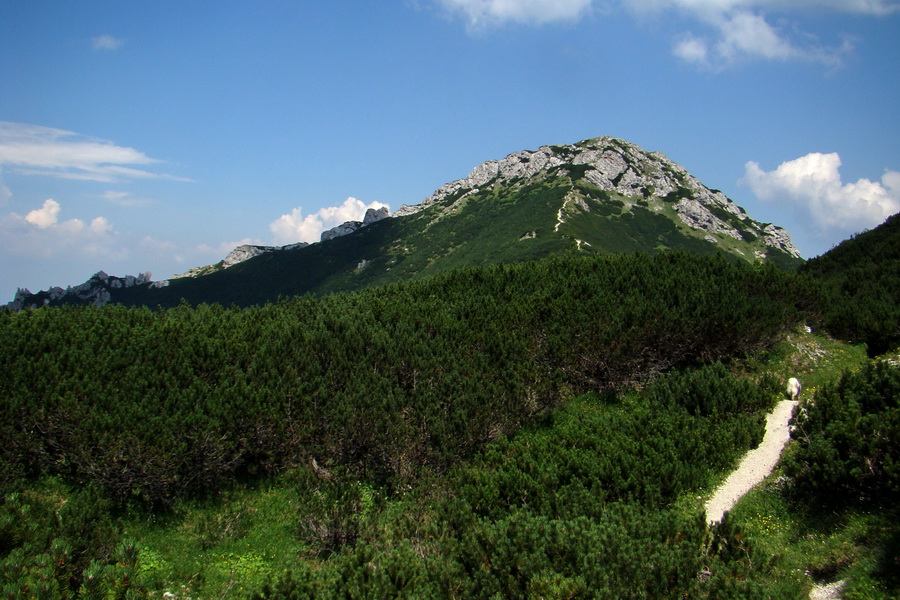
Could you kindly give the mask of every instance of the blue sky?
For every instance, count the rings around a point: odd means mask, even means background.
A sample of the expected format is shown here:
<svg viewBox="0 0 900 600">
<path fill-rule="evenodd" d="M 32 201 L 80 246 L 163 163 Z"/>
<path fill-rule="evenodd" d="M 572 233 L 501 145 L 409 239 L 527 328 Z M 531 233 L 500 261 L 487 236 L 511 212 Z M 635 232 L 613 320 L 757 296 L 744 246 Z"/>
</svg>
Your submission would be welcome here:
<svg viewBox="0 0 900 600">
<path fill-rule="evenodd" d="M 155 280 L 222 259 L 238 243 L 282 244 L 316 240 L 321 229 L 361 216 L 368 206 L 415 204 L 446 182 L 464 177 L 478 163 L 539 146 L 610 134 L 661 152 L 737 202 L 759 220 L 785 226 L 805 257 L 817 256 L 856 231 L 876 226 L 900 206 L 900 4 L 895 0 L 569 0 L 203 1 L 7 0 L 0 5 L 0 301 L 11 299 L 17 287 L 37 289 L 78 284 L 100 269 L 119 275 L 151 271 Z"/>
</svg>

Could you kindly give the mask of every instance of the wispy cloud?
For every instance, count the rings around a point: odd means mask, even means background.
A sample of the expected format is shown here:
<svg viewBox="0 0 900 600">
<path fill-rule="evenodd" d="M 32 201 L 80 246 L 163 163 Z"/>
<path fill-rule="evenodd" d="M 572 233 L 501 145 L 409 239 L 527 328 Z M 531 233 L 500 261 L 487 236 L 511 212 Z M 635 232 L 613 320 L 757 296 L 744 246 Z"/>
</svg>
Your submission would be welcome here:
<svg viewBox="0 0 900 600">
<path fill-rule="evenodd" d="M 675 14 L 697 22 L 693 29 L 676 34 L 672 50 L 674 55 L 687 63 L 714 70 L 722 70 L 737 64 L 752 61 L 801 61 L 821 64 L 829 68 L 839 67 L 854 48 L 852 39 L 838 34 L 838 40 L 829 44 L 820 43 L 816 38 L 800 29 L 797 18 L 812 13 L 844 12 L 875 17 L 888 15 L 900 10 L 900 4 L 895 0 L 621 0 L 623 6 L 637 15 L 656 15 Z"/>
<path fill-rule="evenodd" d="M 853 42 L 844 36 L 839 44 L 829 46 L 816 43 L 812 37 L 783 27 L 778 27 L 769 22 L 764 15 L 750 10 L 738 10 L 723 12 L 709 10 L 705 8 L 691 15 L 700 20 L 705 29 L 705 33 L 685 32 L 679 36 L 672 49 L 673 54 L 687 63 L 715 70 L 721 70 L 743 62 L 756 60 L 777 61 L 802 61 L 821 64 L 831 68 L 840 66 L 854 48 Z"/>
<path fill-rule="evenodd" d="M 850 232 L 879 225 L 889 216 L 900 211 L 900 172 L 888 170 L 883 175 L 880 183 L 863 178 L 854 183 L 843 183 L 840 174 L 841 159 L 837 153 L 812 153 L 783 163 L 772 171 L 765 171 L 754 161 L 747 162 L 741 183 L 749 186 L 755 195 L 762 200 L 788 202 L 823 230 Z"/>
<path fill-rule="evenodd" d="M 113 51 L 118 49 L 124 44 L 124 40 L 112 36 L 112 35 L 105 34 L 91 38 L 91 45 L 94 50 L 103 51 Z"/>
<path fill-rule="evenodd" d="M 378 209 L 387 205 L 377 202 L 366 204 L 353 197 L 348 197 L 343 203 L 337 206 L 325 207 L 312 214 L 303 216 L 301 208 L 295 208 L 289 213 L 283 215 L 270 224 L 270 229 L 275 236 L 277 243 L 284 244 L 299 242 L 319 242 L 322 232 L 345 222 L 354 220 L 359 221 L 363 220 L 366 210 L 370 208 Z"/>
<path fill-rule="evenodd" d="M 130 192 L 109 190 L 99 195 L 99 197 L 111 204 L 122 207 L 133 207 L 146 206 L 152 203 L 150 200 L 134 197 Z"/>
<path fill-rule="evenodd" d="M 120 146 L 105 140 L 84 136 L 73 132 L 30 124 L 0 121 L 0 167 L 8 167 L 18 174 L 50 176 L 58 178 L 110 182 L 118 182 L 137 179 L 164 178 L 188 181 L 187 179 L 153 171 L 149 168 L 162 162 L 132 148 Z"/>
<path fill-rule="evenodd" d="M 598 0 L 432 0 L 449 13 L 463 20 L 470 31 L 480 31 L 507 24 L 539 25 L 556 21 L 574 21 L 593 13 L 605 13 L 616 7 L 627 11 L 638 17 L 676 15 L 694 23 L 688 30 L 672 31 L 672 54 L 685 62 L 702 68 L 718 71 L 749 61 L 802 61 L 821 64 L 829 68 L 839 67 L 853 50 L 853 41 L 836 33 L 836 42 L 821 43 L 798 26 L 798 18 L 811 13 L 838 12 L 880 17 L 900 11 L 899 0 L 609 0 L 602 2 Z"/>
<path fill-rule="evenodd" d="M 465 20 L 470 30 L 476 30 L 508 23 L 540 24 L 558 21 L 569 21 L 577 19 L 586 14 L 590 8 L 592 0 L 438 0 L 440 4 L 452 14 L 460 16 Z"/>
<path fill-rule="evenodd" d="M 895 0 L 622 0 L 622 3 L 632 9 L 644 12 L 652 12 L 672 8 L 677 8 L 699 14 L 706 13 L 725 13 L 738 10 L 770 10 L 774 12 L 794 12 L 823 10 L 879 16 L 885 15 L 900 11 L 900 3 Z"/>
</svg>

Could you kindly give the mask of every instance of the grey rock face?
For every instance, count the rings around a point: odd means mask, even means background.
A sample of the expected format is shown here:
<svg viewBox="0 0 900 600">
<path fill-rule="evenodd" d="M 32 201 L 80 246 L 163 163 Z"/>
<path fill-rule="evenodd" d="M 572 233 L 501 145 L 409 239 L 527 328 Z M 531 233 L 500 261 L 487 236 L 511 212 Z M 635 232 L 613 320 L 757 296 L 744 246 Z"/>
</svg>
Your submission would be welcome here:
<svg viewBox="0 0 900 600">
<path fill-rule="evenodd" d="M 681 200 L 674 206 L 682 222 L 693 228 L 729 236 L 738 240 L 742 239 L 741 234 L 735 229 L 717 217 L 702 203 L 695 199 L 691 198 Z"/>
<path fill-rule="evenodd" d="M 363 221 L 347 221 L 322 233 L 320 239 L 322 242 L 353 233 L 361 228 L 391 216 L 387 207 L 382 207 L 378 209 L 369 208 L 366 212 Z"/>
<path fill-rule="evenodd" d="M 323 242 L 352 233 L 362 227 L 362 222 L 358 221 L 347 221 L 331 229 L 322 232 L 320 239 Z"/>
<path fill-rule="evenodd" d="M 777 248 L 793 256 L 799 256 L 799 252 L 794 246 L 788 232 L 782 228 L 769 224 L 763 230 L 765 244 L 771 247 Z"/>
<path fill-rule="evenodd" d="M 17 288 L 13 301 L 6 304 L 7 308 L 13 311 L 17 311 L 25 308 L 27 299 L 33 295 L 27 288 Z"/>
<path fill-rule="evenodd" d="M 264 246 L 244 244 L 237 247 L 230 252 L 223 261 L 223 267 L 226 268 L 234 265 L 264 253 L 270 252 L 279 248 L 268 246 Z"/>
<path fill-rule="evenodd" d="M 382 207 L 378 209 L 369 208 L 366 212 L 361 226 L 366 226 L 370 224 L 384 219 L 390 217 L 390 210 L 386 207 Z"/>
</svg>

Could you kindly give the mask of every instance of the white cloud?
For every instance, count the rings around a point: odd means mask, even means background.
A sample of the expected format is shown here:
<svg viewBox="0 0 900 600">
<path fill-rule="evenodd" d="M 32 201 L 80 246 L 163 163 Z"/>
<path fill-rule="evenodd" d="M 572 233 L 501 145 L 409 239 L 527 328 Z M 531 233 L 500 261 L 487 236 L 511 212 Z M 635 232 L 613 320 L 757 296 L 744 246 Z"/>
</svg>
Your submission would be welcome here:
<svg viewBox="0 0 900 600">
<path fill-rule="evenodd" d="M 679 58 L 687 62 L 705 65 L 709 64 L 709 49 L 706 41 L 691 34 L 687 34 L 673 47 L 673 53 Z"/>
<path fill-rule="evenodd" d="M 684 31 L 673 36 L 672 54 L 686 63 L 717 71 L 748 61 L 802 61 L 821 64 L 829 68 L 840 67 L 854 46 L 846 36 L 837 35 L 838 40 L 830 44 L 821 44 L 812 36 L 799 29 L 796 22 L 783 19 L 787 15 L 801 16 L 817 13 L 837 12 L 879 17 L 900 11 L 900 0 L 431 0 L 453 15 L 462 18 L 470 31 L 479 31 L 510 23 L 530 25 L 539 25 L 556 21 L 575 21 L 591 13 L 604 13 L 616 6 L 640 16 L 664 16 L 674 13 L 693 21 L 703 31 Z"/>
<path fill-rule="evenodd" d="M 592 0 L 439 0 L 440 4 L 453 14 L 463 16 L 471 30 L 510 23 L 539 24 L 557 21 L 575 20 L 586 14 L 590 8 Z"/>
<path fill-rule="evenodd" d="M 132 148 L 119 146 L 109 141 L 84 136 L 68 131 L 35 125 L 0 121 L 0 167 L 11 167 L 17 174 L 50 176 L 59 178 L 111 182 L 151 178 L 185 179 L 150 171 L 147 167 L 162 162 Z"/>
<path fill-rule="evenodd" d="M 746 172 L 740 183 L 748 185 L 757 197 L 766 201 L 782 201 L 791 203 L 824 230 L 854 231 L 879 225 L 889 216 L 900 211 L 900 172 L 887 170 L 879 183 L 863 178 L 854 183 L 842 183 L 839 171 L 841 160 L 837 153 L 810 153 L 800 158 L 782 163 L 774 171 L 766 172 L 755 162 L 751 161 L 745 164 Z"/>
<path fill-rule="evenodd" d="M 90 228 L 95 234 L 101 235 L 112 232 L 112 227 L 108 221 L 105 217 L 100 216 L 95 218 L 91 221 Z"/>
<path fill-rule="evenodd" d="M 740 11 L 724 19 L 719 25 L 721 37 L 717 45 L 717 51 L 720 57 L 730 63 L 740 56 L 756 56 L 772 60 L 795 58 L 800 56 L 804 53 L 794 46 L 787 40 L 761 16 L 747 12 Z"/>
<path fill-rule="evenodd" d="M 702 31 L 681 32 L 672 47 L 673 54 L 685 62 L 715 70 L 721 70 L 743 62 L 756 60 L 775 61 L 802 61 L 821 64 L 830 68 L 841 66 L 845 58 L 853 49 L 853 44 L 844 36 L 838 36 L 839 40 L 831 44 L 821 44 L 812 36 L 800 30 L 794 20 L 786 19 L 787 15 L 836 12 L 861 14 L 871 16 L 883 16 L 900 10 L 898 0 L 621 0 L 624 7 L 639 15 L 660 15 L 676 13 L 695 21 Z"/>
<path fill-rule="evenodd" d="M 839 12 L 877 17 L 900 11 L 900 0 L 431 0 L 452 15 L 462 18 L 470 31 L 479 31 L 506 24 L 539 25 L 556 21 L 575 21 L 589 14 L 607 13 L 612 7 L 619 7 L 639 16 L 666 16 L 674 14 L 694 21 L 694 31 L 683 31 L 673 36 L 672 54 L 686 63 L 717 71 L 748 61 L 802 61 L 821 64 L 829 68 L 840 67 L 854 46 L 845 36 L 837 35 L 837 40 L 830 44 L 821 44 L 812 36 L 798 28 L 796 21 L 784 19 L 789 15 L 796 17 L 817 13 Z"/>
<path fill-rule="evenodd" d="M 820 64 L 830 67 L 838 67 L 853 49 L 853 44 L 846 38 L 837 46 L 824 46 L 811 42 L 811 36 L 794 35 L 802 39 L 795 40 L 782 29 L 774 26 L 762 15 L 746 10 L 741 10 L 725 13 L 711 12 L 704 10 L 696 14 L 712 33 L 703 36 L 692 33 L 682 34 L 681 39 L 673 45 L 673 54 L 688 63 L 717 70 L 721 70 L 739 63 L 754 60 L 780 61 L 797 60 Z"/>
<path fill-rule="evenodd" d="M 279 244 L 288 244 L 302 241 L 311 243 L 319 241 L 321 233 L 326 230 L 348 221 L 361 221 L 367 209 L 372 208 L 376 209 L 387 206 L 378 202 L 373 202 L 367 205 L 353 197 L 348 197 L 341 205 L 322 208 L 316 212 L 304 217 L 301 208 L 295 208 L 289 213 L 283 215 L 271 223 L 269 227 Z"/>
<path fill-rule="evenodd" d="M 120 247 L 116 240 L 117 234 L 107 219 L 101 216 L 96 217 L 87 226 L 83 220 L 75 218 L 59 222 L 59 216 L 62 209 L 60 203 L 52 199 L 46 199 L 41 208 L 28 212 L 24 217 L 13 213 L 0 218 L 0 250 L 10 255 L 50 258 L 65 260 L 84 256 L 111 258 L 119 258 L 128 254 L 127 249 Z"/>
<path fill-rule="evenodd" d="M 124 40 L 116 38 L 110 35 L 106 34 L 104 35 L 97 36 L 91 39 L 91 45 L 94 50 L 111 51 L 118 49 L 124 44 Z"/>
<path fill-rule="evenodd" d="M 60 207 L 59 203 L 52 199 L 46 199 L 41 209 L 36 209 L 29 212 L 24 218 L 24 220 L 42 229 L 45 229 L 56 224 Z"/>
</svg>

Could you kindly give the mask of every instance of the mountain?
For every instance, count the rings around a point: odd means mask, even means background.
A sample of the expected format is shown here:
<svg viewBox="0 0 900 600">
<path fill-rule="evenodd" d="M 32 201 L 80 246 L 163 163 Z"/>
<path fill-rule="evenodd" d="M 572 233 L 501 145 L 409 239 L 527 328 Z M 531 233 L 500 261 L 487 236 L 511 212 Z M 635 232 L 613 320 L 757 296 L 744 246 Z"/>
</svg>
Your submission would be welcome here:
<svg viewBox="0 0 900 600">
<path fill-rule="evenodd" d="M 148 284 L 110 291 L 110 301 L 131 305 L 172 306 L 184 299 L 193 304 L 204 302 L 245 305 L 263 303 L 284 296 L 338 292 L 430 275 L 454 268 L 478 264 L 525 261 L 568 251 L 621 253 L 638 251 L 655 252 L 676 249 L 698 254 L 723 252 L 741 261 L 769 260 L 785 268 L 794 268 L 803 263 L 786 230 L 771 224 L 758 222 L 718 190 L 708 188 L 679 165 L 657 152 L 649 152 L 623 140 L 601 136 L 571 145 L 544 146 L 536 150 L 519 152 L 478 165 L 467 177 L 442 186 L 419 204 L 401 207 L 392 217 L 347 223 L 324 234 L 320 242 L 301 247 L 247 247 L 246 259 L 228 267 L 222 263 L 194 270 L 161 286 Z"/>
</svg>

